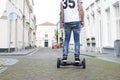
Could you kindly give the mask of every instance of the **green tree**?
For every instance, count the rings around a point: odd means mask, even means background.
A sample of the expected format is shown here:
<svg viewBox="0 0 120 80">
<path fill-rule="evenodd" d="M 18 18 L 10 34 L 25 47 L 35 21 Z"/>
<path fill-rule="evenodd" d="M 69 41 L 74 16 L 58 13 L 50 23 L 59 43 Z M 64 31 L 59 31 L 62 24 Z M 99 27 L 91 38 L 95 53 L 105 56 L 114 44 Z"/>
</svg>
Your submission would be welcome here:
<svg viewBox="0 0 120 80">
<path fill-rule="evenodd" d="M 57 43 L 58 43 L 58 28 L 55 32 L 55 35 Z"/>
</svg>

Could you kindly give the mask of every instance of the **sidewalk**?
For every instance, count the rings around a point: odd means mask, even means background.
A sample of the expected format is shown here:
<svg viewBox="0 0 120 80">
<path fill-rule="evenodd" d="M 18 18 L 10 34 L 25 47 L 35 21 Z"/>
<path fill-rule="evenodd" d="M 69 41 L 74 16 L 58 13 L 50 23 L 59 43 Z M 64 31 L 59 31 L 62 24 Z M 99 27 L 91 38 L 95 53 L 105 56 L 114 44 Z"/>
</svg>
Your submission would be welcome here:
<svg viewBox="0 0 120 80">
<path fill-rule="evenodd" d="M 17 52 L 5 53 L 0 53 L 0 56 L 22 56 L 27 55 L 38 49 L 39 48 L 35 48 L 33 49 L 29 49 Z"/>
<path fill-rule="evenodd" d="M 120 65 L 120 56 L 115 56 L 114 54 L 100 53 L 90 52 L 86 52 L 82 51 L 81 54 L 82 55 L 84 56 L 95 57 L 99 59 L 112 62 L 119 63 Z"/>
<path fill-rule="evenodd" d="M 33 48 L 35 49 L 30 49 L 17 52 L 5 53 L 0 53 L 0 56 L 22 56 L 27 55 L 35 51 L 37 51 L 38 48 Z M 17 62 L 15 59 L 7 58 L 0 58 L 0 68 L 3 66 L 7 65 L 11 65 Z"/>
<path fill-rule="evenodd" d="M 7 58 L 0 58 L 0 73 L 4 72 L 8 67 L 9 66 L 16 64 L 18 61 L 17 59 Z M 38 50 L 38 48 L 33 48 L 35 49 L 30 49 L 18 52 L 6 53 L 0 53 L 0 56 L 22 56 L 27 55 L 33 52 Z"/>
</svg>

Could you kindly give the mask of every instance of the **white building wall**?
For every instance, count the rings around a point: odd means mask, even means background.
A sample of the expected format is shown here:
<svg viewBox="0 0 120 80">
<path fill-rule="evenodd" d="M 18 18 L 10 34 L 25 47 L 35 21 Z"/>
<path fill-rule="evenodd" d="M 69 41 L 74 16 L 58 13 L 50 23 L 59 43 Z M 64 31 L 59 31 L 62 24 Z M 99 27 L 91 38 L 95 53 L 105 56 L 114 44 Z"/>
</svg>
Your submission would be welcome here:
<svg viewBox="0 0 120 80">
<path fill-rule="evenodd" d="M 0 23 L 2 31 L 0 31 L 0 34 L 1 37 L 0 42 L 1 40 L 0 44 L 1 42 L 0 46 L 0 50 L 4 48 L 4 49 L 8 50 L 8 48 L 11 48 L 13 52 L 14 49 L 18 50 L 25 49 L 23 48 L 28 47 L 28 44 L 32 44 L 33 43 L 29 42 L 28 33 L 30 29 L 29 28 L 31 23 L 32 23 L 32 25 L 34 29 L 31 29 L 35 31 L 35 24 L 36 22 L 35 17 L 30 23 L 31 16 L 30 14 L 32 13 L 33 15 L 33 9 L 32 11 L 33 7 L 32 9 L 33 4 L 29 3 L 29 0 L 5 0 L 2 2 L 5 4 L 1 4 L 0 6 L 2 5 L 3 7 L 4 8 L 0 10 Z M 10 18 L 10 14 L 13 13 L 16 15 L 17 15 L 15 19 L 15 16 L 14 16 Z M 31 32 L 29 35 L 29 36 L 33 36 Z M 23 20 L 25 19 L 24 23 L 25 23 L 23 26 Z M 26 17 L 24 18 L 23 19 L 23 14 Z M 26 23 L 27 21 L 29 24 L 28 26 Z M 5 34 L 5 36 L 2 36 L 1 34 Z M 23 2 L 25 1 L 25 5 Z M 1 17 L 5 17 L 5 19 L 3 18 Z M 34 2 L 32 0 L 30 1 Z M 24 8 L 25 6 L 25 10 Z M 24 25 L 24 29 L 23 27 Z M 27 27 L 28 29 L 26 29 Z M 30 11 L 31 9 L 31 12 Z M 35 38 L 35 35 L 34 36 Z"/>
<path fill-rule="evenodd" d="M 36 42 L 37 47 L 45 47 L 45 40 L 48 40 L 48 47 L 52 48 L 52 42 L 55 42 L 55 32 L 56 26 L 37 26 L 36 36 L 37 44 Z M 48 34 L 48 37 L 45 37 L 46 34 Z"/>
<path fill-rule="evenodd" d="M 114 5 L 116 5 L 116 3 L 119 3 L 119 0 L 109 0 L 111 1 L 106 1 L 106 2 L 102 4 L 103 10 L 103 18 L 102 16 L 103 20 L 103 26 L 107 28 L 104 29 L 103 27 L 104 31 L 103 29 L 104 33 L 106 33 L 106 35 L 103 35 L 105 34 L 102 35 L 106 37 L 103 37 L 103 43 L 104 41 L 106 42 L 102 45 L 105 46 L 109 46 L 114 47 L 114 42 L 117 38 L 117 34 L 116 36 L 117 32 L 116 29 L 117 31 L 116 27 L 117 28 L 115 19 L 116 13 L 115 15 L 115 10 Z M 109 8 L 109 15 L 106 10 L 108 10 Z M 106 38 L 108 39 L 105 39 Z"/>
<path fill-rule="evenodd" d="M 7 48 L 8 46 L 8 36 L 7 38 L 8 33 L 7 20 L 1 20 L 0 18 L 0 47 L 3 48 Z"/>
<path fill-rule="evenodd" d="M 7 16 L 9 19 L 9 14 L 13 12 L 15 12 L 18 16 L 22 18 L 22 14 L 21 11 L 23 11 L 18 9 L 20 8 L 16 6 L 18 5 L 11 0 L 13 2 L 11 2 L 8 0 L 7 0 L 6 7 L 7 12 Z M 23 2 L 20 0 L 19 0 L 18 4 L 19 3 Z"/>
<path fill-rule="evenodd" d="M 8 0 L 0 0 L 0 16 L 2 16 L 4 11 L 6 8 L 6 1 Z"/>
<path fill-rule="evenodd" d="M 17 43 L 18 49 L 22 49 L 22 45 L 23 41 L 22 38 L 23 38 L 22 34 L 23 28 L 23 21 L 20 19 L 18 19 L 17 22 L 18 25 L 17 30 Z"/>
<path fill-rule="evenodd" d="M 36 32 L 35 34 L 36 30 L 36 27 L 35 22 L 36 24 L 35 16 L 32 12 L 31 14 L 30 21 L 30 28 L 32 29 L 30 34 L 31 36 L 31 42 L 30 42 L 33 47 L 37 46 L 36 45 L 35 43 L 36 39 Z"/>
<path fill-rule="evenodd" d="M 85 33 L 86 33 L 84 40 L 88 38 L 95 37 L 96 46 L 94 47 L 97 48 L 93 50 L 97 50 L 101 52 L 101 49 L 105 47 L 110 47 L 114 48 L 114 42 L 115 40 L 120 38 L 119 36 L 118 38 L 118 34 L 120 33 L 119 29 L 120 25 L 117 26 L 116 21 L 116 9 L 115 5 L 118 5 L 116 4 L 120 5 L 120 0 L 91 0 L 93 1 L 89 0 L 88 1 L 84 1 L 85 18 L 85 31 L 86 29 Z M 86 44 L 88 43 L 84 43 L 84 46 L 88 46 Z M 94 14 L 94 18 L 93 19 L 92 13 Z M 119 7 L 119 13 L 117 14 L 120 14 L 120 9 Z M 120 17 L 120 15 L 118 16 L 119 17 Z M 118 19 L 120 20 L 119 18 Z M 120 24 L 120 21 L 119 22 Z"/>
</svg>

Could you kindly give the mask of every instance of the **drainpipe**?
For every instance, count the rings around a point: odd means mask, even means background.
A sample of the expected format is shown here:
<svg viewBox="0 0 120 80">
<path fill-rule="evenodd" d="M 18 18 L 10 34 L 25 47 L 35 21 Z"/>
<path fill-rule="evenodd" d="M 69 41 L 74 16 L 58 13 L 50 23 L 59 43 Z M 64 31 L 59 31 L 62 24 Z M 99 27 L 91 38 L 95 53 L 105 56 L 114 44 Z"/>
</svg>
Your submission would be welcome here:
<svg viewBox="0 0 120 80">
<path fill-rule="evenodd" d="M 23 38 L 22 42 L 22 46 L 23 50 L 25 49 L 24 44 L 24 34 L 25 22 L 25 0 L 23 0 L 23 29 L 22 38 L 23 36 L 22 40 Z"/>
<path fill-rule="evenodd" d="M 31 49 L 31 32 L 30 23 L 31 25 L 30 20 L 30 8 L 29 10 L 29 28 L 28 35 L 29 33 L 28 40 L 29 46 Z"/>
<path fill-rule="evenodd" d="M 15 21 L 15 52 L 17 52 L 17 26 L 18 28 L 17 23 L 17 18 Z"/>
<path fill-rule="evenodd" d="M 9 31 L 9 44 L 8 51 L 10 54 L 11 49 L 10 51 L 11 39 L 11 32 L 12 20 L 10 18 L 9 22 L 10 20 Z"/>
</svg>

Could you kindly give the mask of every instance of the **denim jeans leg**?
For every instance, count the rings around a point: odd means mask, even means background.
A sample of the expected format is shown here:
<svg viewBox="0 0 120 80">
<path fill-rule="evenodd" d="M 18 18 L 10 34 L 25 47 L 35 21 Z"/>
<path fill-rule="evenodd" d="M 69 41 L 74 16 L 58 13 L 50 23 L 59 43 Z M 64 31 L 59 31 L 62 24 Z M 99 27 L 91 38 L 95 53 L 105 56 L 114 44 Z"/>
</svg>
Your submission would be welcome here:
<svg viewBox="0 0 120 80">
<path fill-rule="evenodd" d="M 71 35 L 71 29 L 69 25 L 69 24 L 66 23 L 64 26 L 65 37 L 63 47 L 63 57 L 67 57 L 69 52 L 68 47 L 69 49 L 69 43 Z"/>
<path fill-rule="evenodd" d="M 73 33 L 74 37 L 75 49 L 74 47 L 75 52 L 75 54 L 74 52 L 75 57 L 79 57 L 80 53 L 80 23 L 78 22 L 77 21 L 76 26 L 73 27 Z"/>
</svg>

